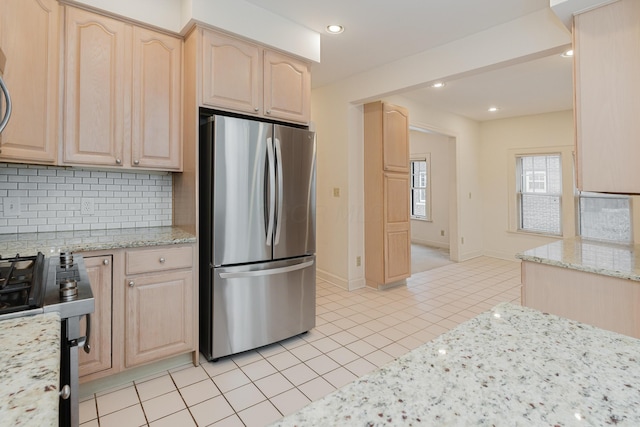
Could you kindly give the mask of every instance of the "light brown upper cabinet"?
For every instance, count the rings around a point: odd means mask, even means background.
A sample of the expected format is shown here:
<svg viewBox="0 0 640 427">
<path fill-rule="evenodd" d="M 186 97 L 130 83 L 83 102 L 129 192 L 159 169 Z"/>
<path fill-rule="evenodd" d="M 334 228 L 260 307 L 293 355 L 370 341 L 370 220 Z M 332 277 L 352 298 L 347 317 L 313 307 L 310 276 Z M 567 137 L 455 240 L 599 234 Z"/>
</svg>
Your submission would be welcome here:
<svg viewBox="0 0 640 427">
<path fill-rule="evenodd" d="M 182 166 L 181 123 L 181 48 L 182 40 L 157 32 L 133 26 L 133 101 L 132 124 L 132 166 L 148 169 L 180 170 Z"/>
<path fill-rule="evenodd" d="M 203 35 L 203 56 L 202 103 L 210 106 L 224 108 L 251 114 L 259 114 L 261 110 L 262 77 L 260 60 L 261 52 L 258 46 L 224 35 L 211 31 L 204 30 Z"/>
<path fill-rule="evenodd" d="M 310 118 L 310 67 L 308 63 L 287 55 L 266 49 L 261 46 L 204 28 L 198 28 L 190 36 L 200 35 L 201 45 L 200 55 L 202 77 L 201 88 L 201 104 L 205 106 L 268 118 L 307 124 Z"/>
<path fill-rule="evenodd" d="M 385 103 L 382 104 L 383 136 L 383 167 L 385 171 L 391 171 L 409 173 L 409 122 L 407 110 L 404 108 Z"/>
<path fill-rule="evenodd" d="M 637 116 L 640 109 L 640 30 L 640 2 L 636 0 L 619 0 L 577 15 L 574 19 L 575 103 L 577 165 L 577 186 L 584 191 L 626 193 L 640 193 L 640 169 L 637 164 L 640 157 L 640 121 Z"/>
<path fill-rule="evenodd" d="M 264 49 L 264 113 L 268 117 L 303 123 L 308 123 L 310 116 L 310 72 L 308 64 L 286 55 Z"/>
<path fill-rule="evenodd" d="M 181 113 L 181 39 L 131 25 L 124 22 L 71 7 L 66 7 L 65 76 L 63 155 L 63 164 L 168 170 L 181 170 L 182 165 L 180 117 Z"/>
<path fill-rule="evenodd" d="M 60 8 L 56 0 L 1 0 L 0 5 L 0 43 L 7 59 L 3 78 L 6 83 L 12 98 L 13 110 L 11 119 L 0 138 L 0 161 L 41 164 L 55 164 L 57 155 L 58 107 L 58 68 L 59 38 L 58 25 L 60 14 Z"/>
<path fill-rule="evenodd" d="M 364 105 L 364 162 L 365 242 L 365 277 L 367 286 L 382 288 L 388 285 L 403 283 L 405 279 L 411 275 L 409 191 L 410 191 L 408 121 L 408 112 L 405 108 L 381 102 L 376 102 Z"/>
</svg>

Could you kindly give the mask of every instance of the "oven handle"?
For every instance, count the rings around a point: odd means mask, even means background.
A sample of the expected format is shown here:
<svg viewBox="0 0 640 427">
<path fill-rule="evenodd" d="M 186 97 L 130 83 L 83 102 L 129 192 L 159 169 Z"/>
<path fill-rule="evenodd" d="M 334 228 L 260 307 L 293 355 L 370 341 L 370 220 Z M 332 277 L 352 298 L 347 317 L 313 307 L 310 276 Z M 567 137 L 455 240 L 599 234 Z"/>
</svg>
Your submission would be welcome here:
<svg viewBox="0 0 640 427">
<path fill-rule="evenodd" d="M 78 346 L 84 348 L 82 349 L 86 352 L 85 353 L 89 354 L 91 349 L 90 343 L 91 329 L 91 316 L 88 312 L 85 316 L 86 318 L 86 336 L 78 339 Z"/>
</svg>

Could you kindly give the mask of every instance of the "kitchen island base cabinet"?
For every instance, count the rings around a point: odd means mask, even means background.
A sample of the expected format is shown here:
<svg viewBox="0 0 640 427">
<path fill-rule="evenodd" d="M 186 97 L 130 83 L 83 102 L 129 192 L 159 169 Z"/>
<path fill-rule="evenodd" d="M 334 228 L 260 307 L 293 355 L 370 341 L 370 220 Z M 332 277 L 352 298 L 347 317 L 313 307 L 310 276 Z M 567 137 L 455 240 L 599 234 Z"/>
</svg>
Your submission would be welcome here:
<svg viewBox="0 0 640 427">
<path fill-rule="evenodd" d="M 533 262 L 522 261 L 522 305 L 557 315 L 630 336 L 640 338 L 640 282 Z"/>
</svg>

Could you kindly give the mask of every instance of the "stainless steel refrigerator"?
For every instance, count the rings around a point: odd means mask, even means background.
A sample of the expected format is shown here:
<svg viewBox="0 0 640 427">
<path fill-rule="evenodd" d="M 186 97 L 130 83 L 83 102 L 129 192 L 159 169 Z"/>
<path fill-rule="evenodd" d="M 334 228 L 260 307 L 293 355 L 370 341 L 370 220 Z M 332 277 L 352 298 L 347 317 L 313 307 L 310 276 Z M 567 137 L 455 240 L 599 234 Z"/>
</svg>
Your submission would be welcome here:
<svg viewBox="0 0 640 427">
<path fill-rule="evenodd" d="M 315 326 L 315 203 L 316 145 L 314 133 L 305 129 L 220 115 L 201 115 L 199 158 L 200 216 L 199 230 L 200 254 L 200 351 L 210 360 L 252 349 L 285 339 L 310 330 Z"/>
</svg>

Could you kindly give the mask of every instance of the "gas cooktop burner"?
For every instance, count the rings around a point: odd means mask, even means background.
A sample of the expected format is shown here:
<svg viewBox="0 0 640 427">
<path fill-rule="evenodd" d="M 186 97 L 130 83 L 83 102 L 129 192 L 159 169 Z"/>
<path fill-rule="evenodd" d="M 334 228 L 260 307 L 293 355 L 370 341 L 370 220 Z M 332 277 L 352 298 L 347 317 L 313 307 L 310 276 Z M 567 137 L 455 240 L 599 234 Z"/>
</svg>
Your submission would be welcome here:
<svg viewBox="0 0 640 427">
<path fill-rule="evenodd" d="M 44 279 L 44 270 L 45 260 L 42 252 L 34 256 L 20 256 L 19 254 L 13 257 L 5 258 L 0 257 L 0 315 L 7 313 L 12 313 L 42 307 L 45 286 Z"/>
</svg>

